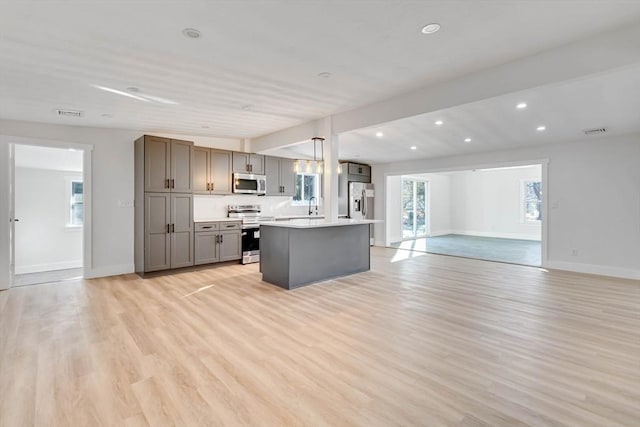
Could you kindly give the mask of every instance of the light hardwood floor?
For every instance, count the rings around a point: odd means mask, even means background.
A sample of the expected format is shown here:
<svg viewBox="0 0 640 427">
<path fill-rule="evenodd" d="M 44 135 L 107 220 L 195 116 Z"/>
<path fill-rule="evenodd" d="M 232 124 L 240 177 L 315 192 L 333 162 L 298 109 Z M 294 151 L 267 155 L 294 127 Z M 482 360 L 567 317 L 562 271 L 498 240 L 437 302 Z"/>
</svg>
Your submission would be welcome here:
<svg viewBox="0 0 640 427">
<path fill-rule="evenodd" d="M 373 247 L 372 271 L 288 292 L 261 282 L 257 265 L 236 265 L 143 280 L 133 275 L 23 287 L 0 292 L 0 426 L 167 426 L 234 425 L 387 426 L 640 426 L 640 282 L 558 272 L 545 272 L 534 268 Z"/>
</svg>

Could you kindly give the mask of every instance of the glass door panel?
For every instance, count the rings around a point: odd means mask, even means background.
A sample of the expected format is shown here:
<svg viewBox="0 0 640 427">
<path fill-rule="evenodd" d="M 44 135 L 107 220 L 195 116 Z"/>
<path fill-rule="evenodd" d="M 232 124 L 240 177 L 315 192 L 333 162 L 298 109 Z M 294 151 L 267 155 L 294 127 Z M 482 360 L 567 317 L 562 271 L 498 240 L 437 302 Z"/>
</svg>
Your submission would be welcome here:
<svg viewBox="0 0 640 427">
<path fill-rule="evenodd" d="M 402 179 L 402 227 L 403 239 L 408 239 L 425 236 L 427 235 L 427 208 L 426 203 L 427 197 L 427 185 L 426 181 L 410 179 Z"/>
</svg>

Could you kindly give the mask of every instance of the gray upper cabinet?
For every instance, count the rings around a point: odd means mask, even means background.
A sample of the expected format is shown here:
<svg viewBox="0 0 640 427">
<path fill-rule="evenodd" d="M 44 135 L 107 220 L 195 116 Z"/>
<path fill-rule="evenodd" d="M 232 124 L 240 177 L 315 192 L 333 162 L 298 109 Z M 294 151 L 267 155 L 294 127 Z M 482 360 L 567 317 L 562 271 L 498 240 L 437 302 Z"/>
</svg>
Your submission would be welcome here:
<svg viewBox="0 0 640 427">
<path fill-rule="evenodd" d="M 211 149 L 204 147 L 193 147 L 193 164 L 192 171 L 194 194 L 231 194 L 232 190 L 231 185 L 231 152 L 229 151 Z"/>
<path fill-rule="evenodd" d="M 189 141 L 172 140 L 170 145 L 171 149 L 171 192 L 190 193 L 193 191 L 191 167 L 192 169 L 192 155 L 193 143 Z"/>
<path fill-rule="evenodd" d="M 216 150 L 212 149 L 210 152 L 210 174 L 211 194 L 232 194 L 232 174 L 231 170 L 232 154 L 230 151 Z"/>
<path fill-rule="evenodd" d="M 237 152 L 233 152 L 232 158 L 233 172 L 236 173 L 240 173 L 265 174 L 265 156 L 256 154 Z"/>
<path fill-rule="evenodd" d="M 371 175 L 371 167 L 367 165 L 361 164 L 351 163 L 347 163 L 348 167 L 347 173 L 350 175 L 357 175 L 366 177 L 370 177 Z"/>
<path fill-rule="evenodd" d="M 267 177 L 267 195 L 293 196 L 295 192 L 295 172 L 294 170 L 295 160 L 290 159 L 267 156 L 265 158 L 265 173 Z"/>
<path fill-rule="evenodd" d="M 282 195 L 290 196 L 294 196 L 295 192 L 295 185 L 296 177 L 295 166 L 296 160 L 283 158 L 281 159 L 280 178 L 280 182 L 282 186 Z"/>
<path fill-rule="evenodd" d="M 193 194 L 210 194 L 210 182 L 209 178 L 210 160 L 210 149 L 203 147 L 193 147 L 193 154 L 192 176 L 193 188 Z"/>
<path fill-rule="evenodd" d="M 144 136 L 144 191 L 151 192 L 180 192 L 191 193 L 193 188 L 192 179 L 192 151 L 193 143 L 189 141 L 174 140 L 165 138 L 150 136 Z"/>
<path fill-rule="evenodd" d="M 170 140 L 165 138 L 145 136 L 143 141 L 144 147 L 144 191 L 157 192 L 170 192 Z"/>
</svg>

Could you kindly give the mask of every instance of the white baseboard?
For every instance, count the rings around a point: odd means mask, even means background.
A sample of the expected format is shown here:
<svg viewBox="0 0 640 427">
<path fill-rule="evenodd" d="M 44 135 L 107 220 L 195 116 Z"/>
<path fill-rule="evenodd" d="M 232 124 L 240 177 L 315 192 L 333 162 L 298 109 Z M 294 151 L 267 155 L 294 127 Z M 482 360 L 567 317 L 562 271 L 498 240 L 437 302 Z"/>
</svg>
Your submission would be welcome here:
<svg viewBox="0 0 640 427">
<path fill-rule="evenodd" d="M 599 265 L 549 260 L 546 264 L 546 268 L 560 270 L 582 273 L 623 278 L 625 279 L 640 280 L 640 270 L 629 269 L 625 268 Z"/>
<path fill-rule="evenodd" d="M 61 270 L 67 269 L 78 268 L 82 267 L 82 260 L 76 260 L 72 261 L 69 261 L 53 263 L 38 264 L 21 266 L 15 266 L 15 274 L 26 274 L 42 272 Z"/>
<path fill-rule="evenodd" d="M 533 235 L 527 235 L 512 233 L 501 233 L 491 232 L 475 231 L 451 230 L 448 234 L 454 234 L 480 237 L 499 238 L 511 239 L 524 240 L 541 241 L 541 236 Z"/>
<path fill-rule="evenodd" d="M 450 234 L 454 234 L 455 233 L 451 230 L 439 230 L 441 231 L 436 231 L 432 232 L 427 236 L 429 237 L 436 237 Z"/>
<path fill-rule="evenodd" d="M 87 279 L 105 277 L 126 274 L 135 273 L 135 266 L 132 262 L 131 264 L 114 265 L 110 266 L 99 267 L 91 269 L 86 269 L 84 277 Z"/>
</svg>

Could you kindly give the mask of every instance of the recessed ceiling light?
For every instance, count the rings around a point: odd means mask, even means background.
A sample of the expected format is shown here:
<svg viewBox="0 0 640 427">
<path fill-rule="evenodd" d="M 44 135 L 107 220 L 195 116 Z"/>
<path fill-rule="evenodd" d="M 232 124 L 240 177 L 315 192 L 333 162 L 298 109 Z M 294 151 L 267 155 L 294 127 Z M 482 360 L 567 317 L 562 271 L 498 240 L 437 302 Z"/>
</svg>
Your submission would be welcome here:
<svg viewBox="0 0 640 427">
<path fill-rule="evenodd" d="M 384 136 L 383 132 L 376 132 L 376 137 L 381 138 Z"/>
<path fill-rule="evenodd" d="M 208 125 L 202 125 L 201 128 L 206 129 L 210 128 L 209 127 Z"/>
<path fill-rule="evenodd" d="M 443 124 L 443 121 L 441 120 L 437 120 L 439 121 L 435 121 L 435 124 L 439 126 Z"/>
<path fill-rule="evenodd" d="M 199 30 L 191 28 L 186 28 L 182 30 L 182 33 L 185 37 L 189 38 L 196 39 L 201 37 L 201 33 Z"/>
<path fill-rule="evenodd" d="M 411 150 L 415 150 L 418 148 L 415 146 L 411 146 L 411 148 L 410 146 Z"/>
<path fill-rule="evenodd" d="M 111 118 L 114 116 L 111 114 L 103 114 L 100 116 L 107 118 Z"/>
<path fill-rule="evenodd" d="M 516 107 L 518 109 L 523 109 L 527 107 L 527 104 L 523 102 L 519 103 L 518 103 Z"/>
<path fill-rule="evenodd" d="M 546 126 L 542 125 L 543 126 L 538 126 L 537 129 L 537 131 L 544 131 L 546 130 Z"/>
<path fill-rule="evenodd" d="M 126 91 L 136 93 L 140 91 L 140 89 L 136 87 L 128 87 L 127 86 Z"/>
<path fill-rule="evenodd" d="M 241 108 L 242 110 L 247 111 L 251 110 L 253 107 L 253 105 L 247 104 L 248 105 L 243 105 Z"/>
<path fill-rule="evenodd" d="M 435 33 L 440 30 L 441 26 L 440 24 L 436 23 L 430 23 L 421 28 L 421 32 L 424 34 L 431 34 Z"/>
<path fill-rule="evenodd" d="M 318 74 L 318 77 L 323 78 L 329 78 L 332 74 L 329 72 L 322 72 Z"/>
<path fill-rule="evenodd" d="M 471 138 L 466 138 L 465 137 L 464 142 L 467 143 L 471 142 Z"/>
</svg>

